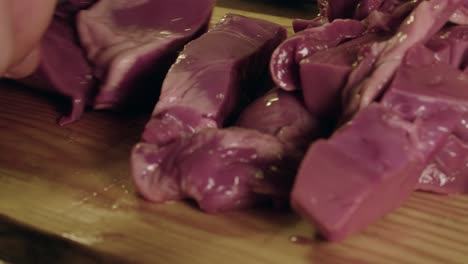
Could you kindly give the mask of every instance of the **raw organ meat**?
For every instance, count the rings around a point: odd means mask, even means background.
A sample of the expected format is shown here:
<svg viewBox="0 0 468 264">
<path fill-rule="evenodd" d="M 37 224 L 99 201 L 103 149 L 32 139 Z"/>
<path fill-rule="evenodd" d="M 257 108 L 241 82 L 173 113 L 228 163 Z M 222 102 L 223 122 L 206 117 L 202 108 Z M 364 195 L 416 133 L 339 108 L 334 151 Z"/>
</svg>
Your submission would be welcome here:
<svg viewBox="0 0 468 264">
<path fill-rule="evenodd" d="M 296 169 L 309 142 L 320 135 L 317 121 L 307 111 L 297 95 L 279 90 L 274 90 L 250 105 L 242 114 L 238 122 L 238 126 L 224 129 L 206 129 L 189 137 L 181 139 L 162 147 L 153 144 L 141 143 L 134 148 L 132 155 L 132 172 L 134 181 L 140 193 L 147 199 L 154 202 L 161 202 L 186 198 L 193 198 L 203 210 L 209 212 L 217 212 L 248 207 L 267 201 L 284 204 L 288 200 Z"/>
<path fill-rule="evenodd" d="M 134 98 L 141 100 L 148 98 L 154 99 L 158 91 L 158 82 L 148 82 L 148 78 L 163 77 L 175 58 L 177 53 L 187 42 L 203 33 L 207 29 L 211 14 L 214 0 L 141 0 L 137 1 L 117 0 L 100 0 L 88 10 L 81 11 L 78 16 L 78 27 L 81 43 L 86 49 L 88 58 L 94 65 L 94 73 L 102 82 L 94 103 L 95 108 L 110 108 L 126 104 Z"/>
<path fill-rule="evenodd" d="M 64 17 L 55 17 L 43 38 L 41 45 L 41 61 L 37 70 L 29 77 L 19 81 L 31 86 L 53 92 L 63 95 L 71 100 L 70 112 L 60 119 L 59 124 L 64 125 L 71 123 L 79 119 L 85 110 L 86 105 L 90 104 L 95 93 L 95 89 L 96 81 L 92 74 L 92 69 L 79 45 L 78 37 L 72 23 Z"/>
<path fill-rule="evenodd" d="M 163 145 L 207 128 L 220 128 L 242 103 L 240 99 L 243 93 L 253 93 L 257 91 L 243 91 L 247 84 L 261 77 L 263 71 L 267 68 L 269 57 L 278 44 L 286 37 L 286 29 L 276 24 L 262 20 L 244 17 L 239 15 L 228 14 L 212 29 L 198 39 L 188 44 L 181 53 L 176 62 L 171 68 L 163 84 L 162 92 L 151 119 L 147 125 L 143 134 L 143 141 Z"/>
</svg>

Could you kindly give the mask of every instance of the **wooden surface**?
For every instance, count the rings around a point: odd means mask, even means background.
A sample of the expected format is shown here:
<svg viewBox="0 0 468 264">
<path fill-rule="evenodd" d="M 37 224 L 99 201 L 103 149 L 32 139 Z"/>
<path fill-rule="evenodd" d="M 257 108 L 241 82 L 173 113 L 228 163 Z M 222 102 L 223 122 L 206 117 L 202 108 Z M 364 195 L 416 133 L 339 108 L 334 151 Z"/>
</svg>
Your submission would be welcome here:
<svg viewBox="0 0 468 264">
<path fill-rule="evenodd" d="M 55 124 L 57 113 L 55 98 L 0 82 L 0 264 L 3 260 L 14 263 L 198 263 L 365 263 L 419 263 L 423 264 L 442 263 L 468 263 L 468 196 L 446 197 L 417 193 L 401 208 L 361 233 L 342 243 L 332 244 L 317 239 L 309 240 L 301 237 L 315 238 L 314 228 L 290 212 L 277 212 L 267 209 L 256 209 L 244 212 L 234 212 L 221 215 L 209 215 L 202 213 L 189 203 L 176 203 L 161 205 L 149 204 L 138 198 L 129 179 L 128 164 L 129 150 L 137 140 L 148 117 L 142 113 L 122 113 L 88 112 L 80 122 L 63 128 Z M 307 16 L 312 12 L 305 7 L 297 11 L 286 8 L 280 10 L 265 3 L 254 4 L 250 1 L 220 0 L 213 19 L 218 20 L 225 12 L 235 12 L 270 19 L 289 26 L 291 19 L 282 17 Z M 291 238 L 299 239 L 300 243 L 292 243 Z"/>
</svg>

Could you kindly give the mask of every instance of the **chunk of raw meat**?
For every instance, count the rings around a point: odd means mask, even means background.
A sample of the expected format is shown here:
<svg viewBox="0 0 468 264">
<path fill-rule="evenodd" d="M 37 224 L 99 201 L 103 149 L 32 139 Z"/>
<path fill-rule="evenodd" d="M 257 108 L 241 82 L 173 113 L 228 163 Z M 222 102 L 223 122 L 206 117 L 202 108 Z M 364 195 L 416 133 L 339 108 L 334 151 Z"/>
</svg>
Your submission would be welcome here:
<svg viewBox="0 0 468 264">
<path fill-rule="evenodd" d="M 386 41 L 373 44 L 366 56 L 349 77 L 348 82 L 343 92 L 344 106 L 344 119 L 347 120 L 357 111 L 361 110 L 371 103 L 382 94 L 394 75 L 401 63 L 406 52 L 415 45 L 425 43 L 446 24 L 450 17 L 464 2 L 460 0 L 432 0 L 428 1 L 422 1 L 403 22 L 395 35 Z M 362 73 L 362 67 L 368 70 L 364 76 Z M 371 61 L 372 68 L 367 64 Z"/>
<path fill-rule="evenodd" d="M 392 109 L 408 120 L 431 115 L 450 109 L 460 112 L 460 114 L 467 113 L 468 109 L 468 75 L 447 62 L 438 60 L 437 54 L 428 49 L 423 46 L 416 46 L 411 49 L 406 56 L 404 62 L 398 70 L 392 83 L 383 98 L 382 103 L 387 107 Z M 460 120 L 461 115 L 454 115 L 455 120 Z"/>
<path fill-rule="evenodd" d="M 283 146 L 275 137 L 251 130 L 238 128 L 220 129 L 207 129 L 188 138 L 182 139 L 161 147 L 154 144 L 142 143 L 136 145 L 132 153 L 132 173 L 135 184 L 140 194 L 151 202 L 162 202 L 190 198 L 195 199 L 201 209 L 207 212 L 216 212 L 248 207 L 259 201 L 259 193 L 280 195 L 279 194 L 265 179 L 265 175 L 277 169 L 266 167 L 269 163 L 280 164 L 281 159 L 285 154 Z M 288 185 L 282 183 L 277 186 L 287 189 Z M 288 197 L 282 190 L 281 195 Z"/>
<path fill-rule="evenodd" d="M 60 119 L 59 124 L 64 125 L 74 122 L 80 118 L 85 109 L 86 105 L 91 104 L 95 91 L 96 81 L 92 74 L 92 69 L 87 60 L 79 44 L 78 37 L 73 25 L 69 20 L 59 17 L 55 17 L 44 36 L 41 45 L 41 60 L 38 69 L 29 77 L 19 81 L 33 87 L 42 89 L 63 95 L 71 100 L 71 105 L 69 113 Z"/>
<path fill-rule="evenodd" d="M 430 49 L 436 52 L 437 59 L 444 62 L 449 63 L 454 66 L 463 70 L 468 63 L 468 26 L 450 26 L 452 27 L 447 27 L 436 34 L 426 45 Z"/>
<path fill-rule="evenodd" d="M 439 150 L 433 161 L 428 164 L 420 176 L 418 185 L 415 188 L 419 190 L 433 192 L 443 194 L 464 194 L 468 193 L 468 144 L 462 141 L 455 136 L 451 136 L 441 150 Z"/>
<path fill-rule="evenodd" d="M 339 0 L 318 0 L 318 6 L 320 11 L 320 15 L 328 18 L 330 22 L 336 19 L 352 18 L 354 17 L 354 13 L 360 1 L 361 0 L 349 0 L 345 1 Z"/>
<path fill-rule="evenodd" d="M 411 120 L 419 117 L 434 116 L 440 116 L 432 125 L 433 129 L 425 128 L 426 134 L 424 142 L 425 146 L 419 148 L 423 154 L 428 148 L 437 150 L 436 156 L 427 165 L 420 178 L 419 183 L 416 188 L 422 190 L 448 194 L 468 191 L 468 172 L 466 168 L 466 162 L 467 152 L 464 140 L 468 139 L 467 119 L 468 115 L 468 75 L 458 69 L 456 65 L 450 65 L 451 61 L 449 56 L 442 60 L 439 54 L 422 46 L 418 46 L 410 50 L 382 101 L 385 106 L 391 108 L 407 119 Z M 446 142 L 439 140 L 440 135 L 444 137 L 447 133 L 452 134 L 445 146 L 440 147 L 434 142 Z"/>
<path fill-rule="evenodd" d="M 77 15 L 80 10 L 86 9 L 90 7 L 98 1 L 96 0 L 63 0 L 58 2 L 58 5 L 56 10 L 55 15 L 65 19 L 69 19 L 70 21 L 74 23 Z"/>
<path fill-rule="evenodd" d="M 248 86 L 249 82 L 255 82 L 267 68 L 271 54 L 276 47 L 286 36 L 286 29 L 276 24 L 262 20 L 230 14 L 224 17 L 216 26 L 207 33 L 187 45 L 179 56 L 176 62 L 171 68 L 164 82 L 160 98 L 156 106 L 151 119 L 147 125 L 143 134 L 144 141 L 163 145 L 207 128 L 221 128 L 225 122 L 240 106 L 242 93 L 254 93 L 258 91 L 242 91 Z"/>
<path fill-rule="evenodd" d="M 301 148 L 304 152 L 313 140 L 323 136 L 324 131 L 320 126 L 319 121 L 314 118 L 307 110 L 298 93 L 290 92 L 286 92 L 279 89 L 274 89 L 248 106 L 242 113 L 237 121 L 237 126 L 256 130 L 263 133 L 272 135 L 279 139 L 284 144 L 291 147 L 292 151 L 296 151 Z"/>
<path fill-rule="evenodd" d="M 418 126 L 424 125 L 429 119 L 410 122 L 400 117 L 398 113 L 379 105 L 371 105 L 356 115 L 352 122 L 339 129 L 328 141 L 322 140 L 312 145 L 301 165 L 298 173 L 292 194 L 292 206 L 303 216 L 317 225 L 322 235 L 329 240 L 341 240 L 354 233 L 359 231 L 397 207 L 412 193 L 427 160 L 418 148 L 422 140 L 415 131 L 419 131 Z"/>
<path fill-rule="evenodd" d="M 271 59 L 270 69 L 274 82 L 281 88 L 290 91 L 300 89 L 300 82 L 297 70 L 301 61 L 306 58 L 319 51 L 328 49 L 336 46 L 348 39 L 357 37 L 364 33 L 366 28 L 361 22 L 353 20 L 337 20 L 331 23 L 316 27 L 312 27 L 300 32 L 280 45 L 274 52 Z"/>
<path fill-rule="evenodd" d="M 157 94 L 160 81 L 148 81 L 163 78 L 178 52 L 187 42 L 198 36 L 207 29 L 214 3 L 214 0 L 144 0 L 138 1 L 116 0 L 100 0 L 88 10 L 81 11 L 78 16 L 78 29 L 81 41 L 87 52 L 88 57 L 94 64 L 94 73 L 102 83 L 94 103 L 95 108 L 110 108 L 130 103 L 132 97 L 141 100 L 147 98 L 154 99 Z"/>
<path fill-rule="evenodd" d="M 216 129 L 206 129 L 190 137 L 184 138 L 162 147 L 146 143 L 140 143 L 134 149 L 132 155 L 132 175 L 139 192 L 147 199 L 154 202 L 161 202 L 186 198 L 193 198 L 203 210 L 209 212 L 217 212 L 248 207 L 266 201 L 281 203 L 287 201 L 298 165 L 309 142 L 320 135 L 316 121 L 307 111 L 297 95 L 279 90 L 274 90 L 256 101 L 243 112 L 237 124 L 244 128 L 234 127 L 220 130 Z"/>
<path fill-rule="evenodd" d="M 302 89 L 306 104 L 310 112 L 322 118 L 329 117 L 330 113 L 337 113 L 336 108 L 339 104 L 339 95 L 353 64 L 356 59 L 359 48 L 369 42 L 376 40 L 376 36 L 369 34 L 363 37 L 346 42 L 346 40 L 360 36 L 367 29 L 361 22 L 353 20 L 336 20 L 331 23 L 306 29 L 284 42 L 275 50 L 270 63 L 270 70 L 276 85 L 286 90 Z"/>
</svg>

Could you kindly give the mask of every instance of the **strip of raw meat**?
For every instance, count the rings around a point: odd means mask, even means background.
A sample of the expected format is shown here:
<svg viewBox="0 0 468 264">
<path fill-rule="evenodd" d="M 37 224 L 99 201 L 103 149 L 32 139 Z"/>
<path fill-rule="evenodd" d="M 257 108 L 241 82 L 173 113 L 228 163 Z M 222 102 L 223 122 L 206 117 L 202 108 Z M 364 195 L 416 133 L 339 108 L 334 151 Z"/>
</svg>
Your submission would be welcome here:
<svg viewBox="0 0 468 264">
<path fill-rule="evenodd" d="M 39 66 L 33 75 L 20 81 L 32 87 L 43 89 L 49 91 L 56 92 L 71 99 L 71 105 L 69 113 L 58 121 L 60 125 L 65 125 L 73 122 L 79 119 L 85 110 L 86 105 L 91 104 L 95 91 L 96 81 L 92 74 L 92 70 L 79 44 L 78 37 L 73 24 L 67 19 L 56 16 L 44 36 L 41 45 L 41 61 Z"/>
<path fill-rule="evenodd" d="M 158 86 L 183 45 L 206 30 L 211 16 L 214 0 L 140 0 L 136 1 L 120 0 L 100 0 L 88 10 L 81 11 L 78 16 L 78 29 L 81 41 L 87 52 L 88 57 L 95 65 L 94 73 L 102 82 L 94 103 L 95 108 L 110 108 L 130 103 L 135 98 L 140 100 L 155 99 L 159 90 Z"/>
<path fill-rule="evenodd" d="M 298 70 L 300 64 L 302 60 L 310 56 L 316 52 L 328 49 L 336 46 L 346 40 L 358 37 L 364 32 L 366 28 L 361 22 L 354 20 L 336 20 L 331 23 L 322 26 L 314 27 L 301 31 L 291 38 L 284 42 L 276 49 L 271 58 L 270 69 L 274 82 L 281 88 L 290 91 L 301 88 Z"/>
<path fill-rule="evenodd" d="M 215 212 L 244 208 L 267 201 L 282 203 L 288 200 L 296 169 L 309 143 L 320 135 L 317 122 L 306 110 L 303 103 L 296 94 L 278 90 L 274 90 L 250 105 L 242 114 L 238 122 L 243 128 L 232 127 L 225 129 L 206 129 L 192 136 L 161 147 L 146 143 L 140 143 L 134 149 L 132 155 L 132 175 L 139 192 L 147 199 L 154 202 L 161 202 L 186 198 L 193 198 L 204 211 Z"/>
<path fill-rule="evenodd" d="M 452 26 L 444 29 L 437 33 L 426 45 L 427 47 L 436 52 L 434 56 L 436 56 L 438 60 L 448 63 L 454 66 L 463 70 L 468 62 L 468 26 Z"/>
<path fill-rule="evenodd" d="M 468 193 L 468 144 L 461 141 L 458 137 L 451 135 L 447 142 L 438 152 L 433 161 L 428 164 L 420 177 L 416 189 L 426 191 L 442 194 L 464 194 Z"/>
<path fill-rule="evenodd" d="M 393 109 L 409 120 L 430 115 L 445 115 L 432 125 L 436 129 L 427 129 L 426 147 L 421 149 L 423 153 L 426 148 L 440 148 L 433 142 L 442 142 L 436 137 L 448 133 L 452 134 L 447 143 L 438 150 L 436 156 L 427 164 L 416 188 L 421 190 L 447 194 L 464 192 L 468 191 L 468 172 L 466 168 L 466 157 L 467 153 L 466 144 L 468 137 L 467 119 L 468 115 L 468 75 L 457 69 L 457 65 L 450 64 L 449 56 L 442 61 L 438 53 L 422 46 L 411 48 L 406 57 L 405 61 L 397 73 L 382 102 L 385 106 Z"/>
<path fill-rule="evenodd" d="M 144 141 L 163 145 L 206 128 L 221 128 L 225 122 L 239 107 L 242 103 L 241 98 L 242 93 L 254 93 L 258 91 L 243 91 L 249 83 L 258 80 L 267 68 L 271 54 L 278 44 L 286 38 L 286 30 L 279 25 L 259 19 L 249 18 L 238 15 L 229 14 L 224 17 L 212 30 L 187 45 L 179 56 L 176 63 L 172 66 L 164 82 L 160 98 L 156 106 L 151 119 L 147 125 L 143 134 Z"/>
<path fill-rule="evenodd" d="M 423 168 L 424 161 L 408 133 L 408 127 L 413 128 L 412 124 L 400 118 L 398 114 L 378 105 L 372 105 L 356 115 L 352 123 L 343 127 L 337 132 L 328 141 L 322 140 L 312 145 L 300 167 L 292 193 L 292 206 L 307 219 L 316 224 L 320 232 L 326 239 L 334 241 L 341 240 L 354 233 L 359 231 L 397 207 L 408 197 L 413 190 L 419 175 Z"/>
<path fill-rule="evenodd" d="M 373 66 L 369 68 L 367 64 L 358 65 L 354 71 L 350 76 L 347 84 L 344 90 L 344 119 L 347 120 L 355 113 L 364 108 L 382 94 L 394 75 L 401 63 L 404 56 L 409 49 L 415 45 L 425 43 L 444 26 L 452 14 L 463 4 L 463 0 L 431 0 L 429 1 L 422 1 L 403 22 L 398 31 L 393 37 L 386 41 L 374 44 L 367 56 L 363 61 L 371 61 Z M 369 69 L 368 73 L 362 80 L 362 67 Z M 359 73 L 358 78 L 355 73 Z"/>
</svg>

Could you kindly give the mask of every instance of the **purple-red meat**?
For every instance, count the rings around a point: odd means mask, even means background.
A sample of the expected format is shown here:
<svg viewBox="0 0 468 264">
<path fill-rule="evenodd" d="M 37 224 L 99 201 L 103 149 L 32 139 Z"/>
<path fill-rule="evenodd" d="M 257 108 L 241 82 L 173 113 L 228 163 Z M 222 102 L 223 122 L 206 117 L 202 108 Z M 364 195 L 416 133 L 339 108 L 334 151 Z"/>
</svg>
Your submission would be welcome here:
<svg viewBox="0 0 468 264">
<path fill-rule="evenodd" d="M 78 16 L 78 27 L 81 43 L 86 49 L 88 58 L 94 65 L 94 73 L 102 82 L 94 103 L 94 108 L 109 108 L 129 103 L 130 98 L 137 98 L 142 101 L 150 95 L 158 94 L 158 82 L 148 82 L 148 78 L 163 77 L 175 58 L 178 51 L 189 41 L 198 36 L 207 29 L 214 3 L 214 0 L 200 0 L 196 1 L 188 0 L 153 0 L 131 1 L 100 0 L 88 10 L 81 11 Z"/>
<path fill-rule="evenodd" d="M 380 105 L 374 104 L 363 109 L 351 122 L 335 132 L 331 139 L 313 144 L 302 163 L 293 189 L 292 200 L 293 207 L 300 213 L 318 225 L 321 232 L 328 240 L 340 240 L 370 224 L 395 208 L 416 188 L 423 190 L 444 193 L 462 192 L 467 190 L 468 177 L 466 167 L 466 144 L 456 136 L 468 135 L 465 124 L 468 113 L 468 76 L 447 60 L 440 60 L 436 52 L 422 45 L 415 45 L 407 51 Z"/>
<path fill-rule="evenodd" d="M 464 142 L 452 134 L 449 138 L 445 145 L 438 151 L 434 159 L 426 167 L 419 179 L 416 189 L 426 191 L 443 194 L 468 194 L 468 145 L 466 141 Z"/>
<path fill-rule="evenodd" d="M 238 122 L 238 126 L 224 129 L 206 129 L 189 137 L 183 138 L 162 147 L 153 144 L 141 143 L 134 148 L 132 155 L 132 175 L 139 192 L 147 199 L 154 202 L 161 202 L 186 198 L 193 198 L 203 210 L 209 212 L 218 212 L 248 207 L 266 201 L 284 203 L 288 200 L 297 167 L 309 142 L 319 136 L 318 122 L 310 115 L 297 95 L 279 90 L 274 90 L 249 106 L 242 114 Z"/>
<path fill-rule="evenodd" d="M 463 1 L 459 0 L 430 0 L 419 3 L 407 18 L 403 22 L 395 35 L 386 41 L 374 43 L 350 75 L 346 86 L 343 91 L 344 109 L 344 117 L 346 120 L 352 117 L 354 113 L 364 108 L 378 98 L 384 92 L 402 61 L 407 51 L 415 45 L 424 44 L 446 24 L 452 14 L 462 5 Z"/>
<path fill-rule="evenodd" d="M 372 105 L 358 113 L 352 122 L 339 129 L 329 140 L 321 140 L 311 146 L 306 155 L 300 167 L 294 186 L 291 201 L 293 208 L 307 219 L 316 224 L 320 232 L 326 239 L 334 241 L 341 240 L 352 234 L 357 232 L 399 206 L 412 192 L 424 165 L 425 160 L 417 148 L 418 139 L 411 136 L 411 130 L 415 130 L 415 125 L 401 118 L 397 113 L 379 105 Z"/>
<path fill-rule="evenodd" d="M 305 102 L 309 110 L 314 114 L 320 117 L 326 116 L 335 111 L 339 101 L 341 90 L 357 56 L 357 52 L 361 46 L 376 38 L 370 35 L 347 42 L 348 39 L 358 37 L 365 31 L 365 27 L 361 22 L 353 20 L 336 20 L 331 23 L 322 26 L 312 27 L 304 30 L 282 43 L 275 51 L 272 57 L 270 67 L 271 73 L 276 84 L 283 89 L 291 91 L 292 90 L 301 89 L 304 95 Z"/>
<path fill-rule="evenodd" d="M 468 26 L 448 26 L 439 32 L 430 40 L 425 44 L 428 48 L 435 52 L 435 56 L 436 56 L 438 60 L 448 63 L 462 70 L 464 70 L 468 64 Z"/>
<path fill-rule="evenodd" d="M 409 51 L 401 68 L 397 73 L 393 82 L 382 101 L 384 105 L 398 112 L 407 119 L 414 119 L 420 117 L 438 115 L 442 117 L 438 122 L 434 123 L 435 130 L 427 130 L 432 132 L 424 141 L 432 147 L 436 147 L 437 151 L 436 155 L 427 165 L 420 178 L 419 183 L 416 188 L 422 190 L 448 194 L 468 191 L 468 172 L 466 168 L 466 158 L 467 153 L 466 144 L 468 137 L 467 121 L 468 113 L 468 75 L 458 69 L 458 64 L 447 55 L 443 60 L 439 54 L 421 45 Z M 443 146 L 436 146 L 434 142 L 441 142 L 434 138 L 446 133 L 453 134 Z M 422 153 L 429 146 L 425 148 L 421 148 Z"/>
<path fill-rule="evenodd" d="M 29 77 L 19 81 L 34 87 L 61 94 L 70 99 L 71 105 L 69 112 L 65 116 L 60 119 L 59 124 L 64 125 L 71 123 L 79 119 L 85 110 L 86 105 L 91 104 L 95 91 L 96 80 L 93 76 L 92 69 L 87 60 L 83 51 L 79 45 L 78 37 L 73 24 L 67 19 L 60 17 L 55 17 L 44 36 L 41 45 L 41 60 L 38 69 Z"/>
<path fill-rule="evenodd" d="M 163 145 L 207 128 L 220 128 L 242 103 L 240 99 L 242 94 L 256 91 L 243 91 L 249 82 L 253 82 L 261 77 L 268 64 L 272 52 L 276 47 L 286 36 L 286 30 L 279 25 L 259 19 L 249 18 L 238 15 L 228 14 L 215 27 L 198 39 L 193 41 L 186 46 L 179 56 L 176 62 L 171 68 L 164 82 L 160 97 L 152 116 L 143 133 L 143 141 Z"/>
</svg>

